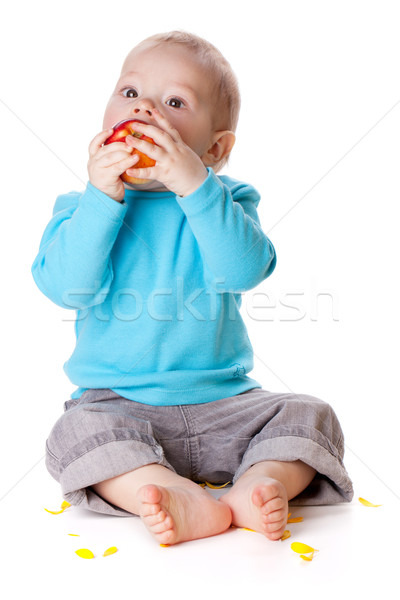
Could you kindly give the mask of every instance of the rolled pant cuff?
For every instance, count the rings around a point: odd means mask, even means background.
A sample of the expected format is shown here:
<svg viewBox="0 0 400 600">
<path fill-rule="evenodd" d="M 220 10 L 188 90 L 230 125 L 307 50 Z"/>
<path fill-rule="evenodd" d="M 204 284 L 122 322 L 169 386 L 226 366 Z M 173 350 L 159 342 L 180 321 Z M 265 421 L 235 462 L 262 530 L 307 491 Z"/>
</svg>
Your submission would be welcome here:
<svg viewBox="0 0 400 600">
<path fill-rule="evenodd" d="M 101 513 L 118 516 L 132 516 L 132 514 L 108 502 L 101 497 L 90 487 L 100 482 L 123 474 L 148 464 L 159 464 L 175 471 L 165 458 L 161 448 L 148 443 L 130 439 L 126 440 L 116 439 L 94 447 L 71 461 L 57 478 L 61 485 L 63 496 L 70 504 Z M 54 468 L 51 455 L 47 454 L 46 464 L 51 474 Z"/>
<path fill-rule="evenodd" d="M 253 465 L 263 461 L 281 461 L 286 462 L 300 460 L 314 468 L 317 472 L 313 480 L 306 489 L 289 502 L 293 505 L 315 505 L 334 504 L 344 502 L 350 502 L 354 494 L 352 483 L 339 456 L 334 456 L 325 448 L 313 440 L 296 436 L 284 436 L 260 441 L 245 453 L 240 467 L 234 476 L 233 483 Z"/>
</svg>

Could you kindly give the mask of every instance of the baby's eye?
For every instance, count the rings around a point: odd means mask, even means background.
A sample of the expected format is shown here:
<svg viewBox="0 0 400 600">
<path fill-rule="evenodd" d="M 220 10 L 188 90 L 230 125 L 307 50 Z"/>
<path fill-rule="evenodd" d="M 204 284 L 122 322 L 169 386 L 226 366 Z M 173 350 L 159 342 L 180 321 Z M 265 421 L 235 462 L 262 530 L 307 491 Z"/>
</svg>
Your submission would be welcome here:
<svg viewBox="0 0 400 600">
<path fill-rule="evenodd" d="M 183 103 L 180 99 L 173 97 L 175 98 L 171 98 L 165 103 L 168 105 L 175 108 L 180 108 L 183 104 Z"/>
<path fill-rule="evenodd" d="M 131 98 L 135 98 L 138 96 L 137 91 L 133 88 L 125 88 L 122 92 L 125 97 Z"/>
</svg>

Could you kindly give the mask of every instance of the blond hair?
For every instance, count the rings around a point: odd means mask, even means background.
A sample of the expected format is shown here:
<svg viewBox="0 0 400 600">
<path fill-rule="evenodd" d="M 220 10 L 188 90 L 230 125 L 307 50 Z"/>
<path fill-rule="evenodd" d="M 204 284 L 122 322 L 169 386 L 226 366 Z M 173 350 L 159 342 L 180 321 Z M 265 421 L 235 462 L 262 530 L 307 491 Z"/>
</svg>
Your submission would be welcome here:
<svg viewBox="0 0 400 600">
<path fill-rule="evenodd" d="M 212 44 L 206 40 L 194 34 L 181 30 L 177 30 L 164 33 L 156 34 L 147 38 L 138 44 L 135 48 L 145 45 L 157 45 L 163 43 L 170 43 L 179 44 L 191 51 L 203 62 L 211 76 L 213 83 L 213 90 L 215 110 L 214 113 L 214 124 L 215 130 L 226 129 L 230 130 L 234 132 L 237 126 L 240 108 L 240 94 L 237 79 L 229 63 L 218 49 Z"/>
</svg>

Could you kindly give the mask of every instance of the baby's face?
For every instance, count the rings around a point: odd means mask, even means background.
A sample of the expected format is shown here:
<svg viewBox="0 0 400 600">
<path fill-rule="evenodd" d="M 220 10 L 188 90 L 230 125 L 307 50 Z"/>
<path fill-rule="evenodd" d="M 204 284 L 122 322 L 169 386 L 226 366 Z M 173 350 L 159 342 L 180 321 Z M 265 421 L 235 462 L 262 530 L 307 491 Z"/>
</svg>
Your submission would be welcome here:
<svg viewBox="0 0 400 600">
<path fill-rule="evenodd" d="M 212 144 L 213 103 L 212 86 L 206 70 L 197 57 L 187 49 L 184 50 L 175 44 L 165 43 L 155 47 L 144 47 L 134 48 L 125 61 L 118 82 L 106 108 L 103 124 L 104 129 L 113 127 L 118 122 L 125 119 L 136 119 L 155 125 L 152 113 L 153 108 L 158 109 L 178 132 L 185 143 L 201 157 Z"/>
</svg>

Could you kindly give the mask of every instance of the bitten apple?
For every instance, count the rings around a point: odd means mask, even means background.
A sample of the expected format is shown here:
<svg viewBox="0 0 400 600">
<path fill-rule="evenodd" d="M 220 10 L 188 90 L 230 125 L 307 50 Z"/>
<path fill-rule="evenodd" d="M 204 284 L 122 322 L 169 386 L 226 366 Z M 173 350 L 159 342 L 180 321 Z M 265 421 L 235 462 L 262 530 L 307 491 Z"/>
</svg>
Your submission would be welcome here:
<svg viewBox="0 0 400 600">
<path fill-rule="evenodd" d="M 104 145 L 116 142 L 124 142 L 127 135 L 131 135 L 145 141 L 155 144 L 153 139 L 139 132 L 135 131 L 134 123 L 142 123 L 144 122 L 136 119 L 127 119 L 118 123 L 113 127 L 114 131 L 112 135 L 104 142 Z M 132 168 L 144 168 L 154 166 L 156 162 L 140 151 L 134 148 L 132 154 L 139 154 L 139 161 Z M 125 172 L 121 176 L 122 180 L 128 183 L 137 184 L 143 184 L 147 182 L 147 179 L 141 179 L 130 176 Z"/>
</svg>

